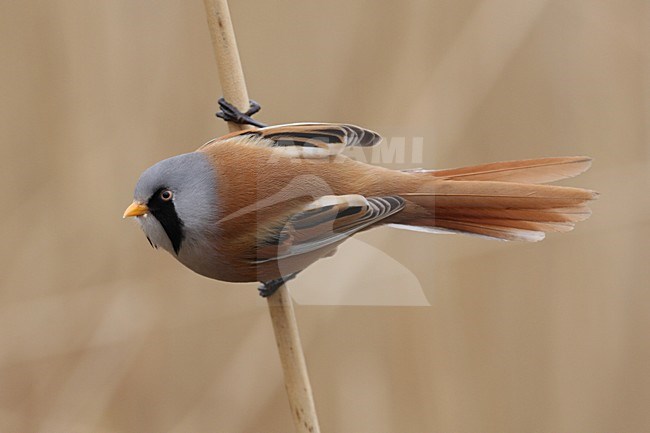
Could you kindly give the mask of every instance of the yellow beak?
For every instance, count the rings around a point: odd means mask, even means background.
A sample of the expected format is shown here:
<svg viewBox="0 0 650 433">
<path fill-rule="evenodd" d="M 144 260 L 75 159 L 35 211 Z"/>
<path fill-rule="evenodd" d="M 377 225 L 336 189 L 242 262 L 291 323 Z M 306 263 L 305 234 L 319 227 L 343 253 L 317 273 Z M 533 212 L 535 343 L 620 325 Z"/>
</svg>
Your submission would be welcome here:
<svg viewBox="0 0 650 433">
<path fill-rule="evenodd" d="M 123 218 L 141 216 L 146 214 L 150 211 L 146 204 L 134 201 L 133 203 L 128 206 L 123 215 Z"/>
</svg>

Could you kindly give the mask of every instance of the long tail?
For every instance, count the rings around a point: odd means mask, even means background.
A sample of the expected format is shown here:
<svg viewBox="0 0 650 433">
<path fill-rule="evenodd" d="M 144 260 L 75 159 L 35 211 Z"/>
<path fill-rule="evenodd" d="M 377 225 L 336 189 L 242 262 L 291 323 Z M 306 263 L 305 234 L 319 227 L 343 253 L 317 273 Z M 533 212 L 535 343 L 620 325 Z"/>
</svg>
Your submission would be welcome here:
<svg viewBox="0 0 650 433">
<path fill-rule="evenodd" d="M 403 219 L 392 226 L 413 230 L 436 231 L 440 230 L 472 234 L 507 240 L 539 241 L 544 238 L 546 232 L 564 232 L 572 230 L 575 223 L 586 219 L 592 214 L 586 203 L 596 198 L 598 194 L 586 189 L 548 185 L 544 184 L 580 174 L 590 167 L 591 159 L 587 157 L 565 157 L 503 162 L 456 169 L 435 171 L 421 170 L 411 171 L 414 176 L 426 177 L 417 191 L 400 194 L 413 205 L 411 211 L 404 213 Z"/>
</svg>

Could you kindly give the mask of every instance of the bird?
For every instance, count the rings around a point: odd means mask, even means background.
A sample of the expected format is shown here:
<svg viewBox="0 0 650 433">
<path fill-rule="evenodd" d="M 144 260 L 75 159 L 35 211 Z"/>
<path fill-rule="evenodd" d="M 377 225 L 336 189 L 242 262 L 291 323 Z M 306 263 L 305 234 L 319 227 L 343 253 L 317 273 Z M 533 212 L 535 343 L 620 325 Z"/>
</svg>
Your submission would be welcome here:
<svg viewBox="0 0 650 433">
<path fill-rule="evenodd" d="M 382 139 L 376 132 L 350 124 L 334 123 L 293 123 L 237 131 L 209 141 L 195 151 L 162 160 L 144 171 L 137 182 L 133 201 L 122 216 L 136 218 L 151 245 L 166 250 L 185 266 L 206 277 L 227 282 L 261 282 L 260 295 L 269 297 L 283 284 L 320 259 L 333 255 L 339 245 L 354 234 L 380 226 L 434 233 L 451 232 L 509 241 L 541 241 L 547 232 L 566 232 L 592 214 L 588 203 L 599 195 L 593 190 L 547 184 L 580 174 L 591 166 L 590 157 L 553 157 L 491 163 L 460 168 L 436 170 L 422 169 L 394 170 L 353 159 L 343 153 L 346 148 L 377 146 Z"/>
</svg>

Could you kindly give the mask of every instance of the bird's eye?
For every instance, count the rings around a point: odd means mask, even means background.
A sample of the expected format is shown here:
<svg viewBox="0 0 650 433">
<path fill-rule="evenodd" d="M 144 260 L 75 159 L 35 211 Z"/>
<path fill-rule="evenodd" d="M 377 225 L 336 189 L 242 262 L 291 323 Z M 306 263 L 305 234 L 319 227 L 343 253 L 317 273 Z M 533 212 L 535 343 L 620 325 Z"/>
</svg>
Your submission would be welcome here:
<svg viewBox="0 0 650 433">
<path fill-rule="evenodd" d="M 160 192 L 160 198 L 164 201 L 169 201 L 173 198 L 173 194 L 170 190 L 166 189 Z"/>
</svg>

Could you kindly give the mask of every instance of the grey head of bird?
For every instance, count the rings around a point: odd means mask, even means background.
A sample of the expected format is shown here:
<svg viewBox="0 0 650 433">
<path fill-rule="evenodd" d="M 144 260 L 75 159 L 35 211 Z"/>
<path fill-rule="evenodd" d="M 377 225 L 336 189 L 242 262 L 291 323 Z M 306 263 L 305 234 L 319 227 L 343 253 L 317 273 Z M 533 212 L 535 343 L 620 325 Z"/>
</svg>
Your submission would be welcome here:
<svg viewBox="0 0 650 433">
<path fill-rule="evenodd" d="M 217 203 L 216 179 L 213 166 L 207 156 L 199 151 L 176 156 L 160 161 L 143 172 L 136 184 L 133 203 L 125 210 L 124 217 L 136 217 L 152 246 L 161 247 L 177 257 L 180 261 L 192 268 L 193 256 L 205 254 L 205 249 L 209 247 L 209 241 L 216 229 Z"/>
</svg>

